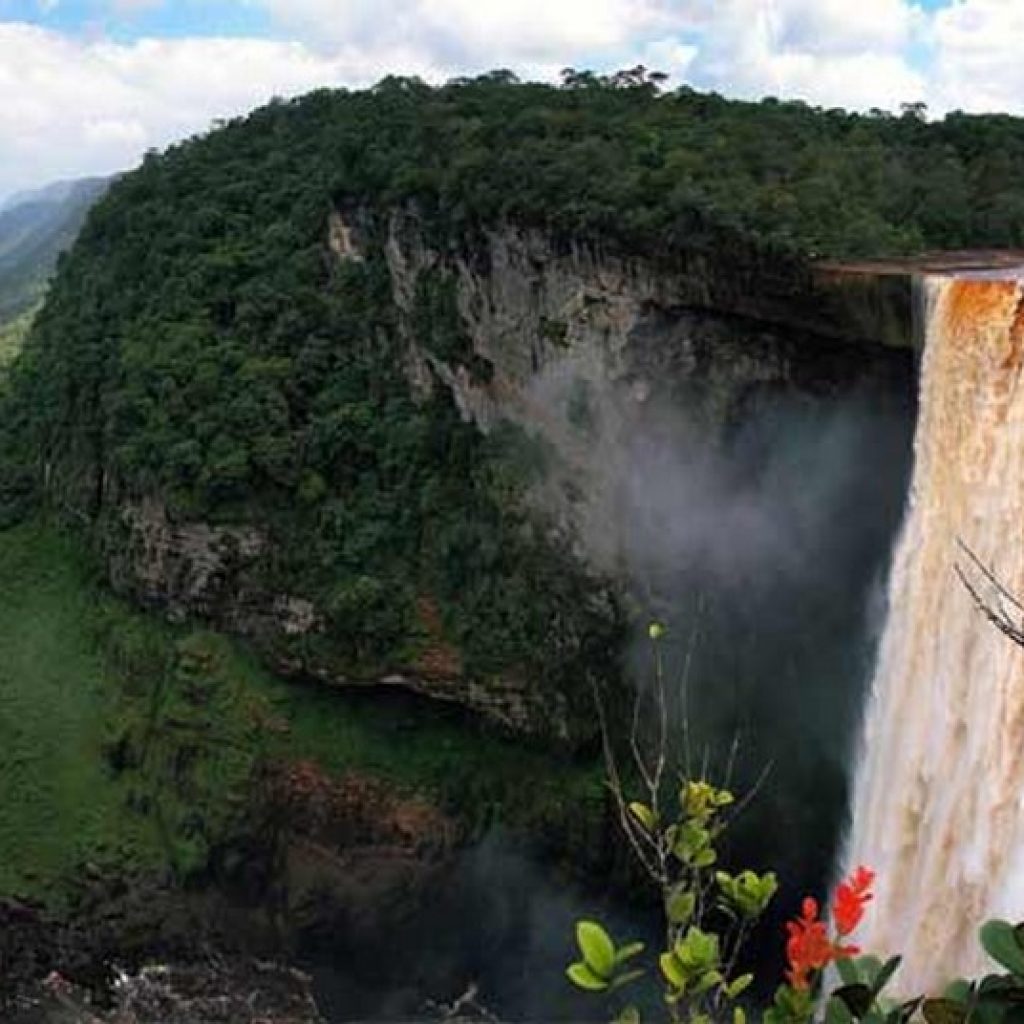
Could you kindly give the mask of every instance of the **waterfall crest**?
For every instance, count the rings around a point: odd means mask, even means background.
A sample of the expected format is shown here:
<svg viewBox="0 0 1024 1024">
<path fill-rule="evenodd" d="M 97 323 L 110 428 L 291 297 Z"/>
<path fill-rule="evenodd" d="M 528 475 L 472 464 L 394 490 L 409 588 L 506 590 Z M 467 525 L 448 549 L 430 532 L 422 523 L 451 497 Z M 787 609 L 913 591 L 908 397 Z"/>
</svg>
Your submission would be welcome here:
<svg viewBox="0 0 1024 1024">
<path fill-rule="evenodd" d="M 877 896 L 857 937 L 867 952 L 905 957 L 896 988 L 902 993 L 934 991 L 952 978 L 985 968 L 977 942 L 977 927 L 990 915 L 1024 920 L 1024 652 L 987 623 L 956 576 L 960 539 L 1017 595 L 1024 592 L 1024 281 L 1004 279 L 933 277 L 926 280 L 926 330 L 911 494 L 889 581 L 889 609 L 864 724 L 862 753 L 854 789 L 852 831 L 845 856 L 848 864 L 866 863 L 878 872 Z"/>
</svg>

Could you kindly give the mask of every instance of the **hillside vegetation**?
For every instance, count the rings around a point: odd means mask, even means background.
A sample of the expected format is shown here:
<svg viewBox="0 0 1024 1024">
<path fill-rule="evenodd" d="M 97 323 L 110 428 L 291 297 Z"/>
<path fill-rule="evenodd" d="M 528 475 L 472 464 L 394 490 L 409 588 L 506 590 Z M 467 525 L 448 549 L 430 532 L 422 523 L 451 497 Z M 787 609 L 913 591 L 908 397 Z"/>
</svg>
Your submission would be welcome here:
<svg viewBox="0 0 1024 1024">
<path fill-rule="evenodd" d="M 564 844 L 572 834 L 582 837 L 599 820 L 602 802 L 598 765 L 557 759 L 466 727 L 454 716 L 418 703 L 380 702 L 296 687 L 274 679 L 228 639 L 196 628 L 165 626 L 102 593 L 90 565 L 67 539 L 46 528 L 27 526 L 0 533 L 0 795 L 0 895 L 60 896 L 85 864 L 183 874 L 203 868 L 211 846 L 246 824 L 238 819 L 256 769 L 262 764 L 314 761 L 335 778 L 354 771 L 424 795 L 459 818 L 471 832 L 499 822 Z"/>
<path fill-rule="evenodd" d="M 467 245 L 479 228 L 505 218 L 544 226 L 559 235 L 598 236 L 669 259 L 673 251 L 754 252 L 757 259 L 894 254 L 923 247 L 1024 244 L 1024 123 L 1011 118 L 956 115 L 928 125 L 917 114 L 856 116 L 784 102 L 739 103 L 685 89 L 663 96 L 646 74 L 638 70 L 605 79 L 569 72 L 563 88 L 518 83 L 504 71 L 434 89 L 412 79 L 389 78 L 367 92 L 325 91 L 269 106 L 146 160 L 139 170 L 118 180 L 94 209 L 72 254 L 64 261 L 5 391 L 0 513 L 10 519 L 31 508 L 44 459 L 56 499 L 107 529 L 108 498 L 159 494 L 176 518 L 269 523 L 277 552 L 267 585 L 312 597 L 329 622 L 321 643 L 354 671 L 366 674 L 414 659 L 424 641 L 416 610 L 424 599 L 437 603 L 445 630 L 475 677 L 506 671 L 577 694 L 590 666 L 612 666 L 617 624 L 612 610 L 589 599 L 594 587 L 574 559 L 525 513 L 520 495 L 543 466 L 543 454 L 511 429 L 484 438 L 461 418 L 443 387 L 427 402 L 411 395 L 384 252 L 383 216 L 371 223 L 367 259 L 342 265 L 326 250 L 327 220 L 332 207 L 378 210 L 413 203 L 438 247 Z M 418 295 L 416 328 L 453 363 L 467 354 L 451 291 Z"/>
<path fill-rule="evenodd" d="M 10 364 L 19 352 L 31 326 L 36 310 L 32 308 L 7 324 L 0 325 L 0 371 Z"/>
<path fill-rule="evenodd" d="M 36 192 L 15 197 L 0 209 L 0 327 L 22 316 L 41 299 L 60 253 L 70 248 L 90 208 L 110 183 L 106 178 L 91 178 L 54 184 Z"/>
</svg>

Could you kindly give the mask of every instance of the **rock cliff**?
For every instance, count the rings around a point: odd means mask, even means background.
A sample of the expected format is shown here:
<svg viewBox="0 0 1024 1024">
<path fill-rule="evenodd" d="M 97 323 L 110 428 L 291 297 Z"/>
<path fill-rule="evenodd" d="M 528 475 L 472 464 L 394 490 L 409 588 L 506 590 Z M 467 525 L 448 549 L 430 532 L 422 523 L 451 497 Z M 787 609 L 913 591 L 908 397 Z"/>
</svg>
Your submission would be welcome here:
<svg viewBox="0 0 1024 1024">
<path fill-rule="evenodd" d="M 626 254 L 594 241 L 571 240 L 508 223 L 438 244 L 412 206 L 383 213 L 358 207 L 332 210 L 324 234 L 323 247 L 338 264 L 360 263 L 384 253 L 409 386 L 424 401 L 440 389 L 451 393 L 463 417 L 486 434 L 512 422 L 537 445 L 544 469 L 529 498 L 548 530 L 570 540 L 576 554 L 592 569 L 630 588 L 618 514 L 632 437 L 642 436 L 667 418 L 680 418 L 710 451 L 721 444 L 765 395 L 781 393 L 825 400 L 866 389 L 890 392 L 906 387 L 911 373 L 911 282 L 907 275 L 846 274 L 832 267 L 818 271 L 738 265 L 734 274 L 727 262 Z M 274 538 L 258 525 L 225 526 L 175 519 L 158 497 L 114 501 L 118 529 L 108 533 L 107 556 L 115 586 L 179 618 L 196 614 L 255 640 L 278 669 L 337 685 L 396 685 L 464 705 L 509 728 L 571 738 L 580 734 L 561 693 L 541 692 L 515 671 L 475 678 L 467 674 L 424 594 L 418 604 L 419 628 L 428 641 L 420 654 L 371 677 L 353 673 L 307 643 L 325 630 L 325 612 L 304 594 L 267 589 L 265 567 L 274 557 Z"/>
</svg>

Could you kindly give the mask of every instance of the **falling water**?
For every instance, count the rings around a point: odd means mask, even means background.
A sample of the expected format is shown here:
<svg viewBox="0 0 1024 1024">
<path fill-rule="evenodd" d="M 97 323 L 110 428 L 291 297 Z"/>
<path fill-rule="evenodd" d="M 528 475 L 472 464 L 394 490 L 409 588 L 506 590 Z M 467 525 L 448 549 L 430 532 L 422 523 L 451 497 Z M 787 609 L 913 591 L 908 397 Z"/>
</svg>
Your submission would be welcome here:
<svg viewBox="0 0 1024 1024">
<path fill-rule="evenodd" d="M 876 899 L 858 935 L 864 947 L 880 955 L 904 954 L 899 983 L 900 992 L 934 991 L 953 977 L 981 970 L 985 961 L 977 945 L 977 926 L 990 915 L 1024 920 L 1024 652 L 983 619 L 955 571 L 965 560 L 960 541 L 1014 593 L 1024 594 L 1024 281 L 978 277 L 927 278 L 926 332 L 911 495 L 889 585 L 889 610 L 865 724 L 863 753 L 856 782 L 848 864 L 867 863 L 877 871 Z"/>
</svg>

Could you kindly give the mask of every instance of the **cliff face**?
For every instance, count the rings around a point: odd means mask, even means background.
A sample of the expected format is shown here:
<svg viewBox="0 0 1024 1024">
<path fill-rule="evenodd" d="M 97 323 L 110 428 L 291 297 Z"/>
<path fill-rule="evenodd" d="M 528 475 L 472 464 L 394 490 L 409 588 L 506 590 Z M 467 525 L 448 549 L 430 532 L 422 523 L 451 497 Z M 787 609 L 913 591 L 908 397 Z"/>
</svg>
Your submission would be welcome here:
<svg viewBox="0 0 1024 1024">
<path fill-rule="evenodd" d="M 565 538 L 588 566 L 630 590 L 622 512 L 637 438 L 685 432 L 688 444 L 714 451 L 741 428 L 766 397 L 783 393 L 809 402 L 828 403 L 855 392 L 910 390 L 909 280 L 830 274 L 793 277 L 745 269 L 730 277 L 725 267 L 694 259 L 674 267 L 509 224 L 438 246 L 412 208 L 382 213 L 352 208 L 331 212 L 324 247 L 338 264 L 360 264 L 384 253 L 407 381 L 422 403 L 442 389 L 451 393 L 463 417 L 488 434 L 514 423 L 534 444 L 543 467 L 528 496 L 546 530 Z M 278 669 L 340 685 L 396 685 L 462 704 L 510 728 L 576 738 L 593 728 L 588 716 L 572 715 L 564 693 L 542 690 L 518 672 L 467 674 L 426 594 L 417 603 L 418 629 L 427 642 L 407 662 L 369 677 L 353 673 L 325 654 L 315 641 L 325 631 L 326 611 L 304 594 L 267 588 L 265 568 L 276 557 L 273 533 L 256 524 L 239 527 L 176 520 L 158 498 L 124 499 L 108 494 L 119 524 L 106 545 L 112 580 L 120 589 L 177 617 L 199 615 L 254 639 Z"/>
<path fill-rule="evenodd" d="M 394 301 L 408 346 L 408 375 L 413 387 L 428 391 L 437 380 L 452 392 L 464 417 L 485 431 L 509 420 L 546 442 L 552 455 L 540 500 L 582 543 L 583 552 L 604 571 L 615 571 L 620 541 L 607 529 L 631 437 L 642 435 L 667 415 L 684 418 L 712 449 L 743 421 L 746 408 L 762 394 L 783 390 L 803 396 L 839 396 L 862 388 L 899 389 L 907 383 L 912 359 L 912 280 L 909 274 L 847 273 L 831 268 L 786 276 L 766 268 L 732 270 L 727 259 L 683 258 L 671 267 L 589 243 L 557 240 L 542 232 L 506 225 L 444 252 L 429 246 L 415 213 L 396 211 L 388 216 L 386 248 Z M 456 363 L 438 354 L 417 327 L 417 292 L 426 280 L 452 281 L 466 350 Z M 331 217 L 333 250 L 340 260 L 359 260 L 373 220 L 363 210 L 347 217 L 338 211 Z"/>
</svg>

